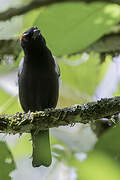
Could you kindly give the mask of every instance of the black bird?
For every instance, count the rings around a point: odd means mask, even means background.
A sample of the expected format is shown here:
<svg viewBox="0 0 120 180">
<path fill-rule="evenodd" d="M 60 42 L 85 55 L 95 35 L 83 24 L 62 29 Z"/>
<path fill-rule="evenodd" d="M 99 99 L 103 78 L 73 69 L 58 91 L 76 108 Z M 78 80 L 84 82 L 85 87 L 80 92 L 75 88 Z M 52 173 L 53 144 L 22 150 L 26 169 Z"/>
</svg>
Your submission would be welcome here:
<svg viewBox="0 0 120 180">
<path fill-rule="evenodd" d="M 21 61 L 19 67 L 18 77 L 19 93 L 19 99 L 24 112 L 32 111 L 32 112 L 44 110 L 48 108 L 55 108 L 57 104 L 59 92 L 59 84 L 60 70 L 58 65 L 56 61 L 53 57 L 50 50 L 47 48 L 45 39 L 44 38 L 37 27 L 32 27 L 23 33 L 21 37 L 20 36 L 21 45 L 23 49 L 24 53 L 24 57 Z M 37 132 L 34 130 L 31 131 L 32 140 L 33 144 L 33 159 L 32 163 L 34 167 L 38 167 L 42 165 L 46 166 L 50 165 L 52 160 L 49 139 L 49 128 L 48 130 L 44 130 Z"/>
</svg>

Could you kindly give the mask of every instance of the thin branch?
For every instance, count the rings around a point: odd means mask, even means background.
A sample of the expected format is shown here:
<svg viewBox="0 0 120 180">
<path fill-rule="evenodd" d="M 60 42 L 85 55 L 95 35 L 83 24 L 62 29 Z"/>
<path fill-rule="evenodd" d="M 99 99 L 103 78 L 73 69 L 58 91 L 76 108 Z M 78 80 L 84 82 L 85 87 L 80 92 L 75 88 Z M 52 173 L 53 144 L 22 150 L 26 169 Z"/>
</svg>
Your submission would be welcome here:
<svg viewBox="0 0 120 180">
<path fill-rule="evenodd" d="M 99 100 L 101 101 L 87 103 L 87 104 L 76 105 L 62 109 L 51 109 L 44 111 L 37 112 L 33 113 L 34 112 L 22 113 L 17 113 L 14 115 L 0 115 L 0 132 L 17 134 L 15 133 L 29 133 L 32 129 L 39 130 L 44 130 L 48 128 L 58 127 L 60 126 L 73 125 L 76 123 L 82 123 L 84 124 L 93 122 L 98 121 L 102 121 L 99 119 L 109 116 L 120 113 L 120 97 L 116 97 L 112 98 L 106 98 Z"/>
<path fill-rule="evenodd" d="M 33 0 L 35 1 L 31 1 L 29 4 L 16 8 L 11 8 L 5 11 L 0 13 L 0 21 L 3 21 L 8 20 L 15 16 L 22 15 L 32 10 L 45 6 L 51 5 L 56 3 L 71 2 L 84 2 L 88 3 L 97 2 L 103 2 L 114 3 L 120 5 L 120 1 L 118 0 L 41 0 L 43 1 L 37 0 Z"/>
<path fill-rule="evenodd" d="M 105 56 L 108 55 L 112 55 L 113 57 L 118 55 L 119 53 L 120 55 L 120 34 L 119 32 L 117 33 L 111 33 L 103 36 L 95 42 L 90 45 L 86 48 L 78 52 L 75 52 L 71 54 L 69 54 L 69 56 L 82 53 L 85 52 L 89 53 L 91 52 L 98 53 Z"/>
<path fill-rule="evenodd" d="M 120 33 L 110 33 L 112 34 L 105 35 L 101 38 L 95 42 L 85 49 L 83 50 L 85 51 L 89 53 L 89 52 L 93 51 L 99 53 L 106 53 L 111 54 L 120 53 Z"/>
</svg>

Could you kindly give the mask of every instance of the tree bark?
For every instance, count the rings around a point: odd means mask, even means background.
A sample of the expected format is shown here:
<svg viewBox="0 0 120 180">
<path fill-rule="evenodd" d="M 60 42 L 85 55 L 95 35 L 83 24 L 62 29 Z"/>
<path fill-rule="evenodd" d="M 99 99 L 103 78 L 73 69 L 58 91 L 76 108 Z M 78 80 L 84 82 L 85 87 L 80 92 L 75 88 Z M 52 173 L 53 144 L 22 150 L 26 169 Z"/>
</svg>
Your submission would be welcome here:
<svg viewBox="0 0 120 180">
<path fill-rule="evenodd" d="M 70 125 L 72 126 L 77 123 L 84 123 L 82 124 L 91 123 L 95 123 L 99 121 L 101 123 L 105 123 L 106 119 L 101 120 L 101 118 L 109 117 L 109 123 L 111 120 L 111 127 L 113 122 L 112 118 L 110 121 L 110 117 L 120 112 L 120 97 L 116 97 L 112 98 L 105 98 L 95 102 L 90 102 L 86 104 L 75 105 L 70 107 L 68 107 L 61 109 L 49 109 L 44 111 L 23 113 L 17 113 L 14 115 L 0 115 L 0 132 L 6 133 L 10 133 L 14 134 L 19 133 L 28 133 L 32 131 L 30 130 L 44 130 L 48 128 Z"/>
</svg>

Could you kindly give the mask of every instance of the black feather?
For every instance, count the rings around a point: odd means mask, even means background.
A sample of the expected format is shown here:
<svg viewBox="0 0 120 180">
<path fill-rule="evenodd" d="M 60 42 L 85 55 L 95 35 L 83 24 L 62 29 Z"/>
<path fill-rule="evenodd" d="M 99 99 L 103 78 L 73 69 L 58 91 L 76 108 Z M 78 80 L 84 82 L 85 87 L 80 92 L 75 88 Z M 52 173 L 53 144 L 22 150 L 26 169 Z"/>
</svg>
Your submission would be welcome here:
<svg viewBox="0 0 120 180">
<path fill-rule="evenodd" d="M 47 48 L 45 39 L 44 38 L 41 34 L 39 30 L 39 32 L 36 37 L 37 38 L 33 38 L 35 29 L 38 29 L 35 27 L 33 27 L 28 30 L 22 35 L 21 44 L 22 47 L 24 51 L 24 58 L 21 62 L 19 68 L 18 76 L 19 92 L 19 96 L 20 102 L 22 107 L 25 112 L 28 112 L 29 110 L 33 112 L 43 110 L 49 108 L 55 108 L 57 104 L 59 92 L 59 82 L 60 70 L 56 72 L 56 65 L 58 70 L 59 68 L 58 64 L 55 61 L 49 49 Z M 49 141 L 48 140 L 48 145 L 46 144 L 49 137 L 49 133 L 44 131 L 36 134 L 34 130 L 32 131 L 33 149 L 33 166 L 38 166 L 43 165 L 47 166 L 50 165 L 51 161 L 51 157 L 50 153 L 48 156 L 50 149 Z M 43 146 L 45 138 L 46 139 L 45 146 L 45 147 L 40 147 Z M 41 152 L 46 152 L 46 154 L 41 155 Z M 47 146 L 48 150 L 45 150 L 45 149 Z M 41 143 L 38 143 L 40 139 Z M 44 136 L 44 140 L 43 139 Z"/>
</svg>

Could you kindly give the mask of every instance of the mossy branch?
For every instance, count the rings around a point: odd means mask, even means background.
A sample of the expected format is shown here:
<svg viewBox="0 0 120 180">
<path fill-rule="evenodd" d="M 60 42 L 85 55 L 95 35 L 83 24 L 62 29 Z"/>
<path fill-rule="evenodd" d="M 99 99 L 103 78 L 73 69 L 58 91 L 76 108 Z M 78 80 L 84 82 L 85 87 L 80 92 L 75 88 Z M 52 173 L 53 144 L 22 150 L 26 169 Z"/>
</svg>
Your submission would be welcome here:
<svg viewBox="0 0 120 180">
<path fill-rule="evenodd" d="M 76 123 L 82 123 L 84 124 L 98 121 L 103 122 L 99 119 L 103 118 L 117 114 L 120 112 L 120 97 L 116 97 L 112 98 L 105 98 L 100 100 L 96 102 L 92 102 L 85 104 L 76 105 L 69 107 L 61 109 L 50 109 L 43 111 L 32 113 L 34 112 L 22 113 L 17 113 L 14 115 L 0 115 L 0 132 L 16 134 L 17 133 L 29 133 L 32 129 L 39 130 L 44 130 L 44 129 L 56 127 L 69 125 L 73 125 Z"/>
</svg>

